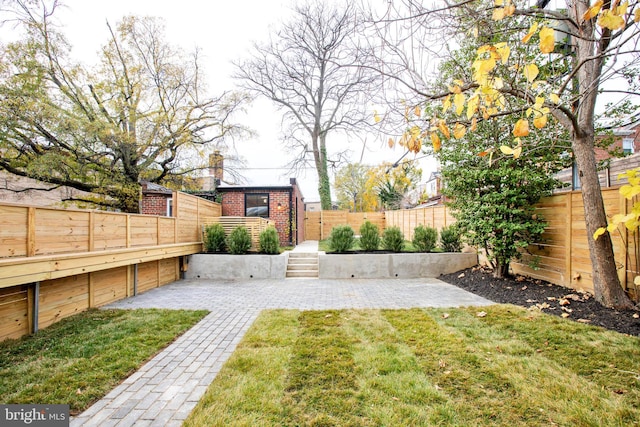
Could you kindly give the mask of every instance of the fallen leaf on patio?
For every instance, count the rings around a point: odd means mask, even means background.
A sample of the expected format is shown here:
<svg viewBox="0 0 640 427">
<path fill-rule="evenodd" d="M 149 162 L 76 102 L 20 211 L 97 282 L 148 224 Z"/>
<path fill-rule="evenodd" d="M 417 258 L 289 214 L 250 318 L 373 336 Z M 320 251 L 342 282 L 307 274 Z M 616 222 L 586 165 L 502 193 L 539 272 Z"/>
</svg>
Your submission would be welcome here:
<svg viewBox="0 0 640 427">
<path fill-rule="evenodd" d="M 557 298 L 555 297 L 547 297 L 547 300 L 552 301 L 556 301 Z"/>
<path fill-rule="evenodd" d="M 521 290 L 523 290 L 523 291 L 527 289 L 527 286 L 526 285 L 522 287 Z"/>
<path fill-rule="evenodd" d="M 465 277 L 465 273 L 460 273 L 462 274 L 458 275 L 458 278 L 462 278 Z"/>
<path fill-rule="evenodd" d="M 547 303 L 543 303 L 541 304 L 536 304 L 537 307 L 542 310 L 550 307 L 551 306 Z"/>
<path fill-rule="evenodd" d="M 584 323 L 586 324 L 591 323 L 591 320 L 587 319 L 579 319 L 576 321 L 580 323 Z"/>
<path fill-rule="evenodd" d="M 532 303 L 536 301 L 534 300 L 529 299 L 525 301 L 528 303 Z"/>
<path fill-rule="evenodd" d="M 518 276 L 514 279 L 518 282 L 521 282 L 526 280 L 527 279 L 523 276 Z"/>
<path fill-rule="evenodd" d="M 559 300 L 559 305 L 564 306 L 571 304 L 569 303 L 571 302 L 567 299 L 563 298 Z"/>
<path fill-rule="evenodd" d="M 477 317 L 486 317 L 487 313 L 483 311 L 477 313 Z"/>
<path fill-rule="evenodd" d="M 583 301 L 583 300 L 579 295 L 575 294 L 572 293 L 564 296 L 565 299 L 570 299 L 574 301 Z"/>
<path fill-rule="evenodd" d="M 640 318 L 640 315 L 638 313 L 634 313 L 632 317 L 638 319 L 636 318 Z"/>
<path fill-rule="evenodd" d="M 565 312 L 566 313 L 562 313 L 561 316 L 562 318 L 566 318 L 570 316 L 570 314 Z"/>
</svg>

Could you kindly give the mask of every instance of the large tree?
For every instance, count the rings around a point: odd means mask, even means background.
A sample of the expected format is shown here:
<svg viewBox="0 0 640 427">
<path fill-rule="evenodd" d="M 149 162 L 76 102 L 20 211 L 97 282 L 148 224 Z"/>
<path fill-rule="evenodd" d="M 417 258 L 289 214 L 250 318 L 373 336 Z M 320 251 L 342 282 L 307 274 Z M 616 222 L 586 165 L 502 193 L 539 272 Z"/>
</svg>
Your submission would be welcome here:
<svg viewBox="0 0 640 427">
<path fill-rule="evenodd" d="M 162 23 L 158 19 L 129 17 L 110 30 L 111 38 L 100 52 L 100 63 L 92 70 L 70 59 L 70 46 L 59 30 L 53 14 L 60 5 L 57 0 L 18 0 L 7 4 L 3 12 L 17 31 L 23 31 L 24 37 L 0 47 L 0 168 L 14 174 L 61 186 L 67 186 L 96 194 L 87 201 L 131 212 L 139 211 L 140 180 L 162 183 L 173 181 L 179 176 L 190 175 L 206 166 L 206 154 L 243 129 L 231 122 L 232 114 L 243 106 L 244 97 L 231 92 L 212 98 L 204 93 L 203 78 L 197 53 L 188 56 L 164 40 Z"/>
<path fill-rule="evenodd" d="M 409 34 L 412 26 L 439 30 L 444 39 L 443 44 L 460 44 L 463 38 L 474 41 L 477 49 L 475 59 L 458 65 L 467 71 L 463 79 L 449 82 L 447 90 L 434 94 L 415 82 L 420 70 L 405 71 L 406 79 L 396 73 L 393 78 L 422 97 L 423 101 L 444 100 L 443 110 L 454 110 L 460 118 L 458 124 L 466 130 L 474 130 L 476 121 L 498 116 L 512 116 L 514 141 L 509 146 L 511 154 L 536 156 L 535 150 L 529 150 L 527 137 L 533 127 L 545 127 L 550 114 L 571 134 L 571 146 L 581 183 L 596 299 L 609 307 L 628 308 L 632 306 L 618 279 L 611 240 L 608 235 L 595 241 L 592 234 L 607 223 L 598 177 L 594 146 L 596 123 L 596 105 L 599 94 L 607 91 L 606 80 L 621 76 L 623 84 L 612 89 L 627 96 L 638 96 L 638 44 L 640 15 L 638 2 L 602 1 L 574 0 L 566 2 L 566 8 L 561 10 L 546 10 L 548 1 L 536 2 L 509 0 L 444 2 L 437 7 L 423 6 L 420 1 L 404 0 L 405 10 L 384 22 L 409 23 L 404 28 Z M 427 129 L 432 142 L 437 147 L 449 134 L 448 124 L 438 128 L 440 122 L 436 120 L 433 126 Z M 522 62 L 522 51 L 529 52 L 525 57 L 533 59 Z"/>
<path fill-rule="evenodd" d="M 300 155 L 296 161 L 305 162 L 306 154 L 311 153 L 318 178 L 318 188 L 323 209 L 331 209 L 331 190 L 329 173 L 330 151 L 327 142 L 329 135 L 341 132 L 356 132 L 372 121 L 366 107 L 377 76 L 367 69 L 358 66 L 366 55 L 357 47 L 361 21 L 352 6 L 341 7 L 319 0 L 313 0 L 295 8 L 292 18 L 276 32 L 268 43 L 262 44 L 256 43 L 250 57 L 237 63 L 235 76 L 243 88 L 268 98 L 284 111 L 283 122 L 288 126 L 285 139 L 290 145 L 290 152 Z"/>
</svg>

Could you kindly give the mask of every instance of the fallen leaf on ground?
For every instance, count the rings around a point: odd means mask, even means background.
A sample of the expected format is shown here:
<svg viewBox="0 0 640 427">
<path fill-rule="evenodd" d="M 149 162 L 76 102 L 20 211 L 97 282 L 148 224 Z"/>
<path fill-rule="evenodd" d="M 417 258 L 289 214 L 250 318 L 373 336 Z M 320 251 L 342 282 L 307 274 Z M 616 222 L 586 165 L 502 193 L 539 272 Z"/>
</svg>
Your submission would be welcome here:
<svg viewBox="0 0 640 427">
<path fill-rule="evenodd" d="M 450 315 L 449 313 L 443 313 L 442 316 L 443 319 L 447 319 Z"/>
<path fill-rule="evenodd" d="M 460 273 L 462 274 L 458 275 L 458 278 L 462 278 L 465 277 L 465 273 Z"/>
<path fill-rule="evenodd" d="M 566 318 L 570 316 L 570 314 L 565 312 L 566 313 L 562 313 L 561 316 L 562 318 Z"/>
<path fill-rule="evenodd" d="M 486 317 L 487 313 L 483 311 L 477 313 L 477 317 Z"/>
<path fill-rule="evenodd" d="M 591 320 L 587 319 L 579 319 L 576 321 L 580 323 L 584 323 L 586 324 L 591 323 Z"/>
</svg>

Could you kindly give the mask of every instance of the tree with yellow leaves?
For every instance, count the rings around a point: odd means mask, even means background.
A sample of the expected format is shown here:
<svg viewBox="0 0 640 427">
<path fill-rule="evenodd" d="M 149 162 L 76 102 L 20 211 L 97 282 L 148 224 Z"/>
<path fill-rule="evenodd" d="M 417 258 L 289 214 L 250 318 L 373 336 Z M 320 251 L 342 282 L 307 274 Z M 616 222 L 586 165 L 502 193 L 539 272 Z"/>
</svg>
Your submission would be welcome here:
<svg viewBox="0 0 640 427">
<path fill-rule="evenodd" d="M 588 0 L 567 0 L 565 9 L 553 10 L 532 6 L 530 1 L 510 0 L 462 1 L 432 8 L 424 7 L 419 1 L 405 0 L 404 9 L 394 8 L 395 20 L 388 16 L 378 22 L 410 23 L 412 31 L 417 27 L 427 28 L 432 36 L 442 36 L 442 47 L 472 39 L 476 46 L 473 61 L 457 64 L 464 70 L 462 77 L 450 82 L 445 90 L 434 92 L 416 82 L 419 70 L 408 70 L 402 75 L 402 69 L 382 70 L 384 75 L 394 75 L 394 81 L 404 80 L 404 87 L 413 90 L 415 105 L 439 103 L 441 112 L 423 122 L 421 135 L 427 135 L 435 151 L 458 135 L 475 130 L 478 122 L 495 117 L 511 117 L 510 140 L 499 148 L 501 154 L 515 157 L 536 155 L 535 151 L 529 149 L 529 141 L 535 134 L 533 130 L 549 126 L 550 117 L 572 135 L 571 149 L 581 183 L 596 299 L 608 307 L 629 308 L 633 305 L 619 283 L 610 236 L 604 235 L 596 240 L 592 234 L 607 223 L 598 177 L 594 146 L 596 120 L 596 103 L 600 94 L 606 89 L 605 82 L 614 77 L 623 77 L 628 83 L 613 90 L 628 96 L 640 95 L 637 78 L 638 65 L 637 44 L 640 33 L 640 6 L 638 1 L 600 0 L 592 3 Z M 458 118 L 454 121 L 443 121 L 446 112 L 452 112 Z M 402 61 L 386 61 L 391 64 L 398 64 Z M 549 2 L 537 2 L 542 6 Z"/>
</svg>

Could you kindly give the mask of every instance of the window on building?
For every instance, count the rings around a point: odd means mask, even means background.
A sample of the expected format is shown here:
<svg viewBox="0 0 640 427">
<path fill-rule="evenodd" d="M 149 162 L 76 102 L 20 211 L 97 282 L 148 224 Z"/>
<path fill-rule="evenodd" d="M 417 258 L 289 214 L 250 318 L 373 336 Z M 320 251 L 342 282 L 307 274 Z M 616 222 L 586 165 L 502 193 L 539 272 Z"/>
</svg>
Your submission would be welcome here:
<svg viewBox="0 0 640 427">
<path fill-rule="evenodd" d="M 269 193 L 257 193 L 255 194 L 245 194 L 245 216 L 250 217 L 258 217 L 269 218 Z"/>
<path fill-rule="evenodd" d="M 171 217 L 173 216 L 173 202 L 172 198 L 168 198 L 167 201 L 166 206 L 167 210 L 166 212 L 166 216 Z"/>
<path fill-rule="evenodd" d="M 629 137 L 625 137 L 622 141 L 622 145 L 623 151 L 626 154 L 630 154 L 634 153 L 634 139 Z"/>
</svg>

